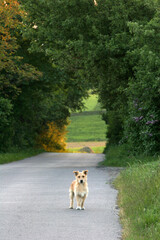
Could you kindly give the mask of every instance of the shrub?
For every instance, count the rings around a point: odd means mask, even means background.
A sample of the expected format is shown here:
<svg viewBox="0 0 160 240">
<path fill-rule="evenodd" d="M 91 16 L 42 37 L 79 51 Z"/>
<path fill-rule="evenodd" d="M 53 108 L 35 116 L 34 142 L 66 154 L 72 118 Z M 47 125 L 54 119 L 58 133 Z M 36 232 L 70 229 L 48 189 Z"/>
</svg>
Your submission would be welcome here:
<svg viewBox="0 0 160 240">
<path fill-rule="evenodd" d="M 47 126 L 42 132 L 38 138 L 38 143 L 45 151 L 52 152 L 62 152 L 66 151 L 66 149 L 65 136 L 67 132 L 66 129 L 66 125 L 64 125 L 60 127 L 54 122 L 49 122 L 51 123 L 47 123 Z"/>
</svg>

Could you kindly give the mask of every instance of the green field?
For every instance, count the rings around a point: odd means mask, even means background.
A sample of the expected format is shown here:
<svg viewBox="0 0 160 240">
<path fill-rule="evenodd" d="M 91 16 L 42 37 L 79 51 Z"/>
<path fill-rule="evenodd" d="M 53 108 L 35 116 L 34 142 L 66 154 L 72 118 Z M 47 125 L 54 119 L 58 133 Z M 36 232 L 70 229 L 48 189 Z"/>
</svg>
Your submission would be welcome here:
<svg viewBox="0 0 160 240">
<path fill-rule="evenodd" d="M 100 103 L 98 101 L 98 96 L 96 94 L 92 94 L 91 96 L 90 94 L 90 97 L 84 101 L 85 107 L 84 111 L 85 110 L 86 111 L 100 111 L 101 109 Z"/>
<path fill-rule="evenodd" d="M 97 100 L 97 96 L 95 95 L 91 95 L 85 102 L 85 110 L 87 110 L 87 112 L 83 112 L 77 113 L 71 116 L 70 120 L 71 122 L 67 129 L 68 132 L 67 137 L 67 142 L 73 142 L 92 141 L 105 141 L 106 139 L 106 125 L 105 123 L 102 119 L 101 114 L 98 114 L 97 111 L 100 111 L 100 105 Z"/>
</svg>

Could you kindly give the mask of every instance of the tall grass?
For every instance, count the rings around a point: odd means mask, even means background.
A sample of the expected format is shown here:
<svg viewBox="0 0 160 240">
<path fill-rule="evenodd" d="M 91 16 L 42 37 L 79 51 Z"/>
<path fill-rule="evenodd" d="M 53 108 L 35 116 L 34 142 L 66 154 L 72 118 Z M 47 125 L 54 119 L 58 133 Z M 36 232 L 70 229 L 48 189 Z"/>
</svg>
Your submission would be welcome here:
<svg viewBox="0 0 160 240">
<path fill-rule="evenodd" d="M 128 240 L 160 240 L 160 158 L 158 161 L 150 163 L 142 164 L 137 164 L 132 166 L 121 172 L 120 176 L 116 179 L 115 184 L 119 192 L 119 201 L 121 221 L 122 221 L 124 231 L 123 232 L 123 239 Z"/>
<path fill-rule="evenodd" d="M 120 145 L 118 146 L 109 146 L 106 152 L 106 159 L 102 164 L 106 166 L 119 166 L 128 167 L 121 171 L 119 177 L 115 181 L 115 185 L 119 192 L 118 197 L 118 204 L 120 208 L 120 215 L 121 221 L 123 228 L 123 240 L 160 240 L 160 158 L 155 156 L 133 156 L 128 150 L 128 145 Z"/>
</svg>

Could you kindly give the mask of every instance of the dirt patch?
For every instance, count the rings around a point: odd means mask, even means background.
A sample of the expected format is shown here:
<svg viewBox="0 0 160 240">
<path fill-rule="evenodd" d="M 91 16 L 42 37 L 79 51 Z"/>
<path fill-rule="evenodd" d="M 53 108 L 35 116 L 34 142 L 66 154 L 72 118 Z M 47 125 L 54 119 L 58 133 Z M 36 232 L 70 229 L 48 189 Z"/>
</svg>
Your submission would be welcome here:
<svg viewBox="0 0 160 240">
<path fill-rule="evenodd" d="M 71 142 L 67 143 L 67 149 L 72 148 L 77 148 L 86 147 L 86 146 L 91 148 L 92 147 L 105 147 L 106 143 L 105 141 L 100 141 L 102 142 Z"/>
</svg>

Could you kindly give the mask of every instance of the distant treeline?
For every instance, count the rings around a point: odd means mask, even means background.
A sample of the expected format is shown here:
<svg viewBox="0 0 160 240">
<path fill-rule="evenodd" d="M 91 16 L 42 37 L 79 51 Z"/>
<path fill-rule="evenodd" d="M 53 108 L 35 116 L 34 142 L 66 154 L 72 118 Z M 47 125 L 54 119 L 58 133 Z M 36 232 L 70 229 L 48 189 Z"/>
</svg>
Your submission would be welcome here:
<svg viewBox="0 0 160 240">
<path fill-rule="evenodd" d="M 62 126 L 66 123 L 70 110 L 79 110 L 82 106 L 82 99 L 87 96 L 88 90 L 91 89 L 99 95 L 99 100 L 106 111 L 103 115 L 104 120 L 109 124 L 109 129 L 107 134 L 110 144 L 116 144 L 127 143 L 130 151 L 137 153 L 156 154 L 159 150 L 160 124 L 159 120 L 160 112 L 160 13 L 160 4 L 158 0 L 96 0 L 96 6 L 94 0 L 25 0 L 21 1 L 5 0 L 0 3 L 0 113 L 0 150 L 4 151 L 16 146 L 21 148 L 35 145 L 37 137 L 46 126 L 48 122 L 54 121 L 57 125 Z"/>
</svg>

